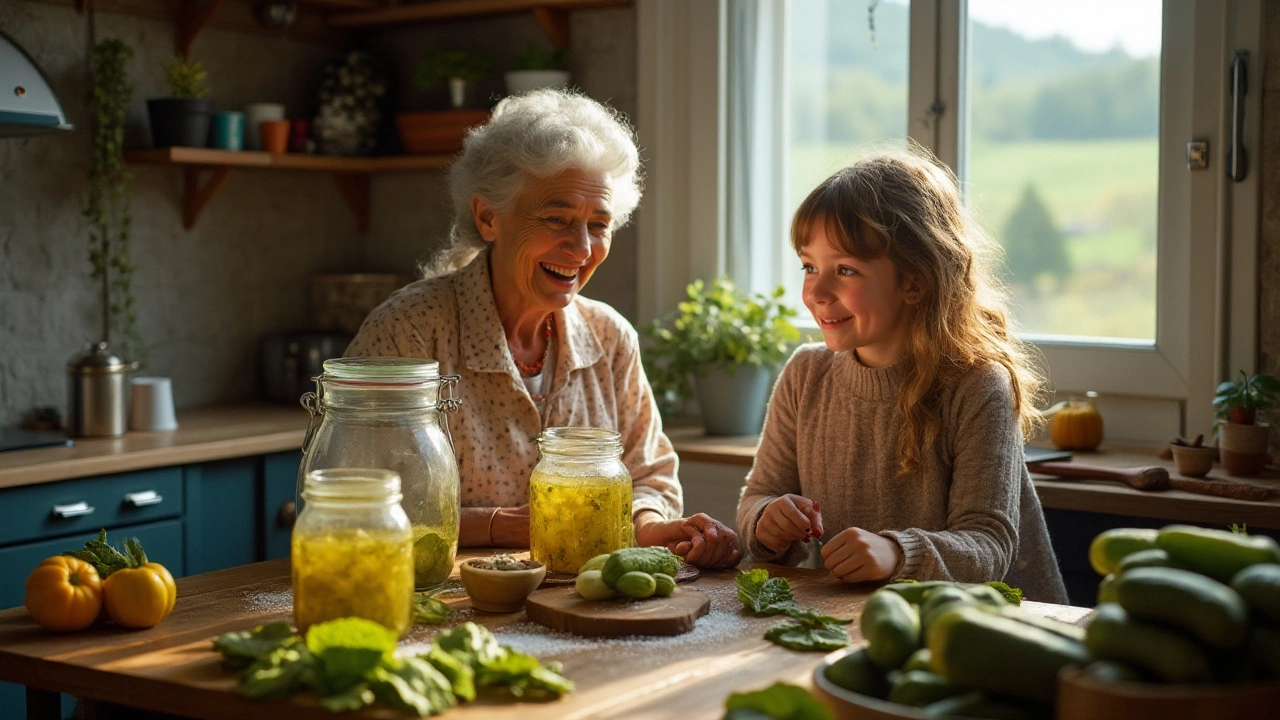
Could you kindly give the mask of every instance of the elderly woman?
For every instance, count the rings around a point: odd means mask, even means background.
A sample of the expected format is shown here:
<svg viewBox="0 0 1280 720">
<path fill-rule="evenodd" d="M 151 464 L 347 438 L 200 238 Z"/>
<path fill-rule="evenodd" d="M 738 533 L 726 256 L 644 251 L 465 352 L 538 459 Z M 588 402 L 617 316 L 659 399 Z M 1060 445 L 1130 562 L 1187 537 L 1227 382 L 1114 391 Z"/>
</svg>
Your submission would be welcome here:
<svg viewBox="0 0 1280 720">
<path fill-rule="evenodd" d="M 734 531 L 702 513 L 682 519 L 682 490 L 676 476 L 677 458 L 661 424 L 641 363 L 636 331 L 610 306 L 578 295 L 609 252 L 614 230 L 624 225 L 641 198 L 640 164 L 632 130 L 617 112 L 576 92 L 542 90 L 501 101 L 486 124 L 471 130 L 449 177 L 454 217 L 449 245 L 423 267 L 425 278 L 398 291 L 366 318 L 347 355 L 424 357 L 438 360 L 443 373 L 459 373 L 466 405 L 450 424 L 461 475 L 461 546 L 529 546 L 528 482 L 539 453 L 532 439 L 545 427 L 586 425 L 620 432 L 624 462 L 633 480 L 632 516 L 637 544 L 665 546 L 703 568 L 735 565 L 740 558 Z"/>
</svg>

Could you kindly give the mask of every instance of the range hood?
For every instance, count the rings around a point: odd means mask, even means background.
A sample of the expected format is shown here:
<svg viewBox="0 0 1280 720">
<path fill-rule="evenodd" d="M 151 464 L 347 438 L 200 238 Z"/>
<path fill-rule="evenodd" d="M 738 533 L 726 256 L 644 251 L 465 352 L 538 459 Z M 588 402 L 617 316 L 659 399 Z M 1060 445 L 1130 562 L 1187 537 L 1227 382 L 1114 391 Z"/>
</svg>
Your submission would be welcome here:
<svg viewBox="0 0 1280 720">
<path fill-rule="evenodd" d="M 51 86 L 32 58 L 7 35 L 0 31 L 0 136 L 21 136 L 72 129 Z"/>
</svg>

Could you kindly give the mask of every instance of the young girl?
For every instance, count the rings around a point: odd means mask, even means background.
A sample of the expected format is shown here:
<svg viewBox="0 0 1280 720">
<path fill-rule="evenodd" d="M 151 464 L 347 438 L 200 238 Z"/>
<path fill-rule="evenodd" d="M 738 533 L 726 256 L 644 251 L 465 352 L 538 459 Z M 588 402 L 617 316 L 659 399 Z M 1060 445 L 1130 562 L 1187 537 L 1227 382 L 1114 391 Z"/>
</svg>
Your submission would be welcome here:
<svg viewBox="0 0 1280 720">
<path fill-rule="evenodd" d="M 804 269 L 803 301 L 823 332 L 824 343 L 801 346 L 785 366 L 773 390 L 761 442 L 737 511 L 737 524 L 754 558 L 794 565 L 807 557 L 811 539 L 821 540 L 821 562 L 834 576 L 852 584 L 900 577 L 978 582 L 1002 579 L 1038 602 L 1068 602 L 1038 501 L 1023 460 L 1023 433 L 1034 429 L 1040 417 L 1032 404 L 1042 384 L 1010 329 L 1002 299 L 979 252 L 989 241 L 967 216 L 951 174 L 920 153 L 892 152 L 871 156 L 833 175 L 804 200 L 793 219 L 792 242 Z"/>
</svg>

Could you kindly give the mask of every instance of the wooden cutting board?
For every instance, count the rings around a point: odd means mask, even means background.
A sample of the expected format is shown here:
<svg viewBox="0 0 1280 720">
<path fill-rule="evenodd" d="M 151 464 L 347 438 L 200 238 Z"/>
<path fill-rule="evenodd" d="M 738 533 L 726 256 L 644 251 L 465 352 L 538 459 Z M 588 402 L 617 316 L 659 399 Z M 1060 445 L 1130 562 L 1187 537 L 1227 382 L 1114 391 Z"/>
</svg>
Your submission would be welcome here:
<svg viewBox="0 0 1280 720">
<path fill-rule="evenodd" d="M 642 600 L 626 598 L 593 601 L 583 600 L 572 586 L 547 588 L 535 591 L 526 600 L 525 609 L 528 619 L 553 629 L 589 637 L 615 637 L 635 635 L 679 635 L 694 629 L 696 619 L 709 613 L 710 598 L 693 588 L 679 587 L 668 597 L 653 597 Z"/>
</svg>

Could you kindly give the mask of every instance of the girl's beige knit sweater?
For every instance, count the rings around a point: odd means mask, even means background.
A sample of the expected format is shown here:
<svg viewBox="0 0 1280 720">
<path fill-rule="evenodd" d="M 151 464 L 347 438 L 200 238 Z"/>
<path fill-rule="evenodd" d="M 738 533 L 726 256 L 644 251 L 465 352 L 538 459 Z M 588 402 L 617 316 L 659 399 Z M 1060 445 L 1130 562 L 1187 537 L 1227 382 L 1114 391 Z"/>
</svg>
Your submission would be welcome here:
<svg viewBox="0 0 1280 720">
<path fill-rule="evenodd" d="M 941 429 L 937 442 L 922 455 L 919 469 L 908 477 L 898 474 L 897 438 L 903 419 L 896 405 L 902 371 L 897 366 L 881 369 L 866 368 L 849 352 L 831 352 L 822 343 L 799 347 L 780 375 L 771 398 L 761 441 L 738 507 L 737 525 L 750 553 L 757 559 L 795 564 L 809 554 L 801 542 L 779 554 L 758 543 L 754 530 L 766 504 L 786 493 L 798 494 L 820 503 L 826 542 L 843 529 L 857 527 L 895 539 L 903 549 L 903 560 L 893 577 L 972 582 L 1002 580 L 1023 590 L 1027 599 L 1066 604 L 1067 595 L 1051 546 L 1041 507 L 1025 466 L 1022 435 L 1014 411 L 1009 373 L 997 363 L 973 369 L 940 399 Z"/>
</svg>

